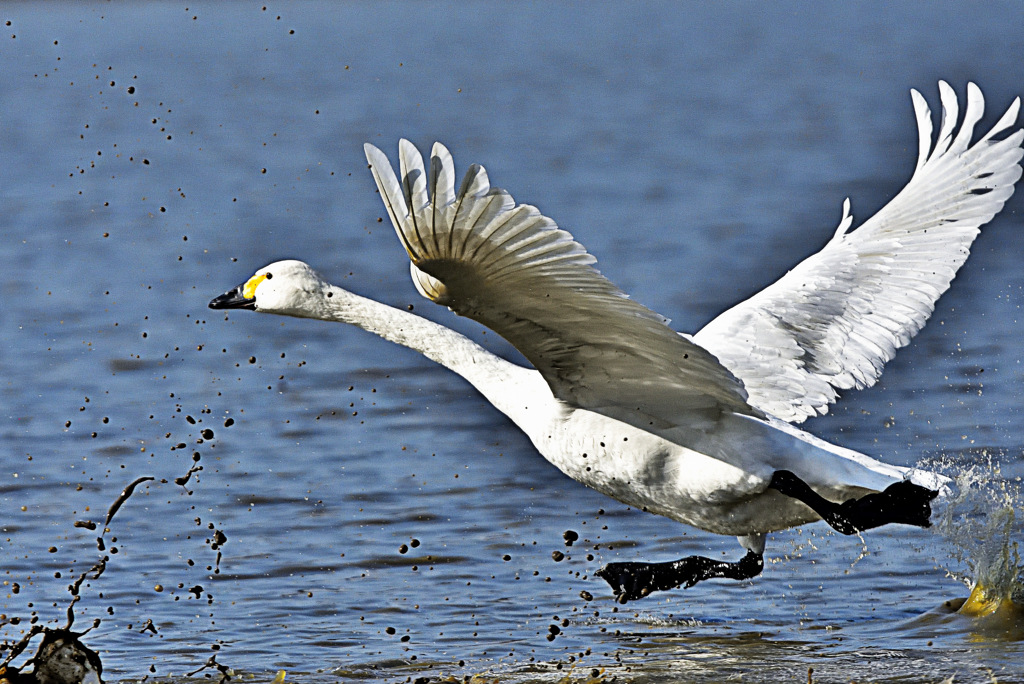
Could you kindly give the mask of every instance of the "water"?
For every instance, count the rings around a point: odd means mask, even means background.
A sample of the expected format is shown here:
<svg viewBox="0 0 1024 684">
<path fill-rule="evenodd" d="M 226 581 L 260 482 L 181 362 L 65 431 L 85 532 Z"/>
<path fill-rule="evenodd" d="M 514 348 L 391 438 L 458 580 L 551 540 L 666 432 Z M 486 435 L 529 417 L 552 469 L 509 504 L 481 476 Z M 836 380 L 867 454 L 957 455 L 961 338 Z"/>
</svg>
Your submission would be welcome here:
<svg viewBox="0 0 1024 684">
<path fill-rule="evenodd" d="M 694 553 L 739 557 L 736 543 L 636 512 L 568 481 L 536 455 L 526 440 L 462 381 L 415 355 L 344 326 L 206 310 L 207 301 L 274 259 L 300 257 L 351 289 L 452 325 L 506 355 L 514 351 L 416 296 L 361 154 L 368 139 L 392 154 L 399 137 L 448 144 L 460 169 L 484 162 L 494 182 L 553 216 L 598 256 L 602 270 L 637 299 L 689 331 L 774 279 L 829 238 L 848 194 L 856 217 L 866 218 L 904 184 L 917 156 L 909 87 L 919 87 L 937 109 L 936 80 L 977 81 L 987 97 L 989 126 L 1020 91 L 1024 35 L 1016 4 L 893 6 L 601 4 L 135 4 L 5 5 L 0 43 L 0 200 L 3 211 L 0 341 L 2 614 L 24 620 L 2 630 L 17 639 L 32 615 L 52 625 L 63 624 L 70 582 L 98 559 L 94 532 L 73 526 L 76 519 L 99 522 L 125 484 L 152 474 L 117 514 L 105 536 L 111 559 L 104 575 L 83 585 L 75 627 L 103 621 L 86 639 L 101 654 L 108 681 L 184 677 L 215 653 L 218 661 L 260 681 L 285 668 L 289 681 L 389 681 L 446 676 L 522 681 L 619 677 L 619 681 L 804 681 L 812 667 L 815 681 L 1022 681 L 1024 652 L 1017 636 L 949 613 L 944 602 L 963 598 L 986 537 L 997 554 L 1020 536 L 984 525 L 1020 503 L 997 494 L 1023 475 L 1020 399 L 1022 194 L 980 236 L 970 260 L 924 332 L 889 365 L 879 387 L 849 395 L 834 412 L 808 426 L 824 437 L 903 465 L 934 458 L 954 473 L 982 467 L 981 494 L 937 529 L 882 528 L 859 539 L 833 537 L 820 524 L 771 536 L 764 575 L 749 583 L 710 582 L 617 609 L 593 571 L 611 560 L 664 559 Z M 179 487 L 197 452 L 203 469 Z M 566 529 L 581 535 L 571 549 L 562 542 Z"/>
</svg>

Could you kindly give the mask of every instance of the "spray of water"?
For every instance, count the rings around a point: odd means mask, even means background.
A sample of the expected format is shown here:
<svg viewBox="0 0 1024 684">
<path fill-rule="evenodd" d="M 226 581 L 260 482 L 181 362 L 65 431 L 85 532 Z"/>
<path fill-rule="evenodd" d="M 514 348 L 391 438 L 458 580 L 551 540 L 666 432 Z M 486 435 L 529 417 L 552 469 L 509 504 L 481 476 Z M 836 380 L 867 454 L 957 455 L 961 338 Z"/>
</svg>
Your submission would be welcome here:
<svg viewBox="0 0 1024 684">
<path fill-rule="evenodd" d="M 971 597 L 959 608 L 961 613 L 982 617 L 999 612 L 1015 614 L 1024 622 L 1024 565 L 1021 560 L 1018 542 L 1024 538 L 1024 485 L 1019 478 L 1003 477 L 998 459 L 1002 455 L 983 450 L 970 453 L 969 460 L 947 459 L 942 468 L 954 481 L 951 494 L 941 502 L 934 520 L 936 529 L 949 544 L 951 560 L 957 565 L 947 571 L 972 589 Z"/>
</svg>

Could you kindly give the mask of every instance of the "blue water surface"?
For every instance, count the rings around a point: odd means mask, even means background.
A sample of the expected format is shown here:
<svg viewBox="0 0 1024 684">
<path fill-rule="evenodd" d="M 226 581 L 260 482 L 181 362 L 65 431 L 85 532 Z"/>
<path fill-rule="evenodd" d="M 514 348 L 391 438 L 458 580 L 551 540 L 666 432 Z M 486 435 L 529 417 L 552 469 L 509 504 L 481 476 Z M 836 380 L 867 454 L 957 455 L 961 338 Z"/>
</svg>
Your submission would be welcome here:
<svg viewBox="0 0 1024 684">
<path fill-rule="evenodd" d="M 106 681 L 185 677 L 211 658 L 261 682 L 286 669 L 289 681 L 400 681 L 451 676 L 521 681 L 600 678 L 642 682 L 725 681 L 829 681 L 1024 681 L 1020 635 L 942 618 L 944 601 L 966 596 L 970 564 L 955 529 L 883 528 L 858 539 L 834 536 L 821 524 L 771 535 L 764 574 L 751 582 L 709 582 L 618 608 L 593 572 L 606 561 L 741 554 L 737 543 L 624 507 L 563 477 L 463 381 L 412 352 L 341 325 L 207 310 L 207 301 L 278 258 L 302 258 L 339 285 L 450 325 L 512 359 L 516 353 L 495 336 L 418 297 L 362 155 L 367 140 L 394 156 L 398 138 L 447 144 L 459 169 L 484 163 L 493 182 L 554 218 L 597 256 L 602 273 L 686 332 L 771 282 L 831 238 L 847 196 L 862 221 L 902 188 L 916 163 L 917 134 L 908 89 L 920 88 L 938 114 L 937 80 L 946 78 L 962 96 L 970 79 L 984 90 L 989 127 L 1024 88 L 1024 23 L 1018 3 L 404 3 L 50 3 L 0 5 L 0 464 L 0 623 L 4 639 L 18 640 L 33 618 L 52 627 L 65 623 L 70 583 L 99 559 L 96 541 L 110 505 L 129 482 L 150 475 L 108 525 L 105 573 L 84 583 L 75 621 L 104 660 Z M 948 468 L 982 468 L 992 482 L 1013 485 L 1024 473 L 1021 410 L 1024 201 L 1019 193 L 976 241 L 972 256 L 924 331 L 889 365 L 879 386 L 851 395 L 807 428 L 825 438 L 905 466 L 933 458 Z"/>
</svg>

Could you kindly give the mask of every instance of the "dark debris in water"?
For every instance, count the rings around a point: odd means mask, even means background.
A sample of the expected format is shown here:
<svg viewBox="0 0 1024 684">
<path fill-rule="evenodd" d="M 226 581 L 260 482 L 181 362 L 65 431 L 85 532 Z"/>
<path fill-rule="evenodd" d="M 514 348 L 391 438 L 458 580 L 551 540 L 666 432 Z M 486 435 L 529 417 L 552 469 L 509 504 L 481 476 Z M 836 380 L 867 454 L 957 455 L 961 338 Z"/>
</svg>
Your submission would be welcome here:
<svg viewBox="0 0 1024 684">
<path fill-rule="evenodd" d="M 136 487 L 143 482 L 155 480 L 154 476 L 144 476 L 138 478 L 132 482 L 123 490 L 119 496 L 111 505 L 108 511 L 104 525 L 105 527 L 109 525 L 114 516 L 123 504 L 133 494 Z"/>
<path fill-rule="evenodd" d="M 97 653 L 84 644 L 80 638 L 85 634 L 63 629 L 55 629 L 34 625 L 27 636 L 20 644 L 22 650 L 15 649 L 0 667 L 0 684 L 101 684 L 102 664 Z M 11 659 L 19 655 L 33 637 L 41 633 L 43 638 L 35 654 L 20 668 L 9 665 Z M 31 665 L 31 671 L 25 671 Z"/>
<path fill-rule="evenodd" d="M 207 669 L 214 669 L 219 672 L 221 676 L 219 680 L 219 684 L 222 684 L 232 679 L 231 671 L 230 667 L 216 661 L 216 654 L 215 654 L 210 656 L 210 657 L 203 666 L 191 672 L 187 672 L 187 676 L 193 676 Z"/>
<path fill-rule="evenodd" d="M 102 663 L 96 652 L 83 643 L 82 637 L 101 624 L 102 618 L 94 619 L 92 625 L 82 632 L 71 631 L 76 618 L 75 607 L 82 597 L 83 586 L 90 587 L 103 575 L 111 558 L 107 553 L 106 535 L 115 516 L 136 492 L 139 485 L 157 480 L 154 476 L 145 475 L 137 478 L 128 484 L 108 507 L 96 545 L 100 554 L 96 562 L 74 579 L 66 588 L 72 598 L 67 605 L 65 624 L 59 627 L 38 624 L 35 612 L 28 621 L 18 616 L 0 615 L 0 627 L 7 625 L 17 626 L 26 622 L 31 625 L 18 641 L 0 641 L 0 654 L 4 655 L 0 665 L 0 684 L 101 684 Z M 221 549 L 228 539 L 225 533 L 210 523 L 211 536 L 206 542 L 217 555 L 215 564 L 206 568 L 217 575 L 222 557 Z M 231 679 L 230 668 L 211 656 L 202 667 L 189 674 L 193 675 L 206 669 L 216 669 L 221 675 L 220 683 Z M 201 470 L 199 451 L 193 453 L 192 465 L 184 475 L 174 479 L 175 483 L 182 486 Z M 41 634 L 42 639 L 34 655 L 19 667 L 13 664 Z M 94 531 L 100 526 L 91 520 L 75 520 L 72 527 Z M 152 619 L 146 619 L 137 632 L 159 635 Z M 206 590 L 197 583 L 186 591 L 198 600 Z M 214 438 L 213 430 L 202 429 L 198 444 Z M 18 594 L 20 587 L 16 582 L 12 588 L 12 594 Z M 186 421 L 193 426 L 198 421 L 186 415 Z M 117 553 L 117 546 L 111 546 L 108 554 Z M 208 603 L 213 604 L 213 596 L 207 592 Z M 162 586 L 158 584 L 156 591 L 161 594 Z M 59 579 L 62 573 L 58 572 L 53 575 Z M 159 484 L 166 484 L 168 480 L 160 480 Z M 221 646 L 214 644 L 213 649 L 218 650 Z M 225 426 L 234 422 L 226 419 Z"/>
</svg>

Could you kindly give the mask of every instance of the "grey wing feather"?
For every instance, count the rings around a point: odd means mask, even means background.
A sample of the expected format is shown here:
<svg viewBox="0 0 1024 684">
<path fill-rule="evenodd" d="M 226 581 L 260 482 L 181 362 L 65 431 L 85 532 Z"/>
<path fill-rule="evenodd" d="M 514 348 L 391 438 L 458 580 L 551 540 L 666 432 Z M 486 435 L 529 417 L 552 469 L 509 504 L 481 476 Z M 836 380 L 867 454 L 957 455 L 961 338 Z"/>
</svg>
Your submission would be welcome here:
<svg viewBox="0 0 1024 684">
<path fill-rule="evenodd" d="M 596 260 L 565 231 L 531 205 L 518 205 L 506 191 L 491 188 L 484 168 L 471 165 L 457 194 L 454 190 L 454 167 L 448 150 L 438 143 L 432 149 L 430 174 L 425 176 L 423 162 L 410 142 L 400 142 L 400 184 L 383 153 L 368 143 L 365 147 L 373 174 L 399 237 L 411 259 L 411 276 L 420 294 L 484 324 L 510 341 L 542 374 L 556 396 L 573 405 L 592 409 L 650 430 L 652 426 L 695 426 L 723 410 L 761 415 L 746 403 L 742 384 L 708 352 L 672 331 L 663 317 L 634 302 L 592 267 Z"/>
</svg>

